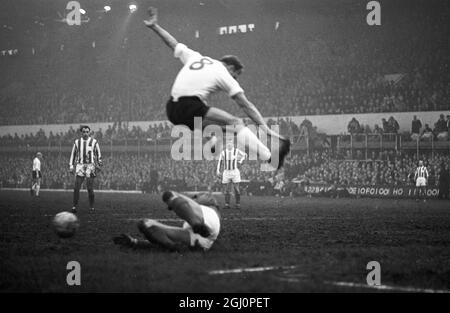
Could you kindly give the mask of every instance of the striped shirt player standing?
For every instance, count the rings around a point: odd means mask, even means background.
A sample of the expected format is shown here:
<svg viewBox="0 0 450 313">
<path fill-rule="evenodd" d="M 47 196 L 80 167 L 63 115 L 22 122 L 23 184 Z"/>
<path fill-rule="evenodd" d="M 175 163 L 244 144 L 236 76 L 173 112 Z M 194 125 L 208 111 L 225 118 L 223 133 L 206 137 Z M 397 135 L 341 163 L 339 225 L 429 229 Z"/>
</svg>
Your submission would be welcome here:
<svg viewBox="0 0 450 313">
<path fill-rule="evenodd" d="M 427 168 L 423 165 L 423 161 L 421 160 L 419 161 L 419 165 L 417 168 L 415 172 L 414 178 L 416 182 L 416 193 L 419 197 L 415 200 L 419 202 L 419 198 L 423 195 L 424 198 L 423 201 L 426 202 L 425 195 L 426 197 L 426 188 L 429 174 Z"/>
<path fill-rule="evenodd" d="M 242 164 L 247 154 L 234 147 L 233 141 L 227 141 L 226 147 L 221 153 L 219 159 L 217 167 L 217 176 L 221 177 L 220 176 L 220 170 L 223 164 L 222 183 L 224 185 L 225 203 L 225 209 L 230 207 L 231 189 L 233 186 L 235 195 L 236 207 L 238 209 L 240 209 L 240 191 L 239 184 L 241 180 L 240 172 L 238 168 L 238 163 Z"/>
<path fill-rule="evenodd" d="M 30 192 L 31 196 L 34 196 L 39 197 L 41 178 L 42 178 L 41 167 L 42 152 L 37 152 L 36 156 L 33 160 L 32 171 L 32 187 L 31 185 Z"/>
<path fill-rule="evenodd" d="M 82 184 L 86 177 L 86 187 L 87 187 L 90 209 L 94 211 L 94 191 L 93 187 L 97 166 L 102 166 L 102 159 L 99 144 L 95 138 L 90 137 L 90 126 L 84 125 L 79 128 L 83 136 L 80 138 L 75 140 L 69 162 L 70 172 L 75 174 L 76 177 L 75 182 L 73 198 L 73 205 L 72 212 L 76 214 L 79 199 L 79 195 Z"/>
</svg>

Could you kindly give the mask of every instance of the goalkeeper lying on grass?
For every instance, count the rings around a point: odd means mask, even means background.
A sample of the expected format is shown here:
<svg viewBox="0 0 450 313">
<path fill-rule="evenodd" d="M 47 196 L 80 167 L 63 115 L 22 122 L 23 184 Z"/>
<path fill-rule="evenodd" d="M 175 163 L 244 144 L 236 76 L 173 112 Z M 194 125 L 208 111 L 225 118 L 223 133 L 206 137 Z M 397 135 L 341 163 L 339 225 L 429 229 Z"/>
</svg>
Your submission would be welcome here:
<svg viewBox="0 0 450 313">
<path fill-rule="evenodd" d="M 196 195 L 191 198 L 179 193 L 172 191 L 165 191 L 162 196 L 162 200 L 167 204 L 169 210 L 174 211 L 176 215 L 184 221 L 182 227 L 169 226 L 152 219 L 142 219 L 137 224 L 138 229 L 145 237 L 148 241 L 135 238 L 127 234 L 123 234 L 117 237 L 113 238 L 114 243 L 131 247 L 148 246 L 148 242 L 152 243 L 171 250 L 179 250 L 186 247 L 195 248 L 199 248 L 205 251 L 210 249 L 220 232 L 220 216 L 216 199 L 211 194 L 205 193 Z"/>
</svg>

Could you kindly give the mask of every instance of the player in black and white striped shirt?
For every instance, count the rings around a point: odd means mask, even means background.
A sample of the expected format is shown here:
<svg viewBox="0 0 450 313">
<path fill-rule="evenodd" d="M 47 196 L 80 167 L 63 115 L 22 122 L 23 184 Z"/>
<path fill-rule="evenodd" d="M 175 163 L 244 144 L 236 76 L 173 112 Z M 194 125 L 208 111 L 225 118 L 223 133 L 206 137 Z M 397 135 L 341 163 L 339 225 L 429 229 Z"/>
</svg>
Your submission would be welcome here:
<svg viewBox="0 0 450 313">
<path fill-rule="evenodd" d="M 238 168 L 238 163 L 241 164 L 245 158 L 246 154 L 238 149 L 234 147 L 233 141 L 229 140 L 226 145 L 226 149 L 223 150 L 220 155 L 217 167 L 217 176 L 221 177 L 220 176 L 220 170 L 222 166 L 224 170 L 222 176 L 222 184 L 224 185 L 225 203 L 225 208 L 229 208 L 230 204 L 231 194 L 231 188 L 233 187 L 235 195 L 236 204 L 236 208 L 240 209 L 240 191 L 239 184 L 241 180 L 240 172 Z"/>
<path fill-rule="evenodd" d="M 418 201 L 422 195 L 424 198 L 424 203 L 426 200 L 425 201 L 426 192 L 426 188 L 429 174 L 427 168 L 423 165 L 423 161 L 421 160 L 419 161 L 419 165 L 417 168 L 415 172 L 414 178 L 416 182 L 416 192 L 419 198 L 415 200 Z"/>
<path fill-rule="evenodd" d="M 102 166 L 102 159 L 99 145 L 96 139 L 91 137 L 90 136 L 91 131 L 89 126 L 85 125 L 79 127 L 83 137 L 75 140 L 69 163 L 70 172 L 75 172 L 76 177 L 75 182 L 73 198 L 73 205 L 72 212 L 76 213 L 79 197 L 80 190 L 85 177 L 86 179 L 86 186 L 88 191 L 88 195 L 90 207 L 91 210 L 94 210 L 94 191 L 93 187 L 97 166 Z"/>
</svg>

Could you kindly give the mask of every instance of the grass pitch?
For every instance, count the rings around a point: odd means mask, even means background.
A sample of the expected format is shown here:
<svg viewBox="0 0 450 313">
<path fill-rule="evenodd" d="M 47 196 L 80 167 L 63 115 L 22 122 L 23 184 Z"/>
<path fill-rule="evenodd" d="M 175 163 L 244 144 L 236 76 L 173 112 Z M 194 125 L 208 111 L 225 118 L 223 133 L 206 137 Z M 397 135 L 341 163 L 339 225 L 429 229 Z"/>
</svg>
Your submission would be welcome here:
<svg viewBox="0 0 450 313">
<path fill-rule="evenodd" d="M 80 227 L 74 237 L 67 239 L 58 239 L 51 225 L 52 217 L 57 213 L 71 208 L 72 192 L 47 192 L 43 190 L 39 199 L 32 198 L 26 191 L 0 191 L 0 292 L 254 292 L 376 292 L 380 290 L 366 287 L 367 262 L 378 261 L 381 266 L 381 283 L 390 287 L 387 291 L 450 291 L 450 202 L 431 200 L 423 204 L 411 200 L 365 199 L 287 198 L 265 197 L 242 197 L 242 210 L 222 210 L 222 228 L 218 239 L 209 252 L 166 252 L 156 248 L 134 250 L 121 248 L 113 244 L 112 237 L 124 232 L 139 236 L 135 220 L 145 217 L 166 220 L 173 225 L 181 225 L 174 214 L 166 209 L 158 195 L 96 193 L 96 212 L 88 212 L 87 193 L 82 193 L 79 210 Z M 66 268 L 68 261 L 78 261 L 81 266 L 81 286 L 68 286 L 65 279 L 69 272 Z"/>
</svg>

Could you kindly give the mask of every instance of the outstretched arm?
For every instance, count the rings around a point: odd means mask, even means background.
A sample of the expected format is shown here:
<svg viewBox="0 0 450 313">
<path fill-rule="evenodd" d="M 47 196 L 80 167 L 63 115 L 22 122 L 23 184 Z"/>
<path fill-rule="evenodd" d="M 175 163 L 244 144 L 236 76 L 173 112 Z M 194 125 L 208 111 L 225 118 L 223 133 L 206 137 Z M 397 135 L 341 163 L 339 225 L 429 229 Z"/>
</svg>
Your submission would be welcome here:
<svg viewBox="0 0 450 313">
<path fill-rule="evenodd" d="M 238 149 L 238 153 L 240 156 L 240 158 L 239 163 L 242 164 L 245 159 L 246 159 L 247 155 L 245 152 L 241 151 Z"/>
<path fill-rule="evenodd" d="M 152 7 L 151 6 L 148 10 L 149 18 L 146 20 L 144 20 L 144 24 L 155 32 L 164 42 L 167 46 L 173 50 L 174 50 L 178 42 L 172 35 L 160 26 L 158 25 L 157 20 L 157 9 Z"/>
<path fill-rule="evenodd" d="M 248 100 L 243 92 L 240 92 L 235 95 L 232 98 L 243 110 L 250 118 L 253 122 L 254 122 L 259 126 L 263 128 L 264 132 L 265 132 L 271 136 L 284 139 L 281 136 L 270 129 L 264 120 L 258 109 L 255 106 L 255 105 Z"/>
<path fill-rule="evenodd" d="M 77 149 L 77 145 L 75 140 L 75 143 L 74 143 L 70 158 L 69 163 L 69 170 L 72 171 L 73 171 L 74 167 L 74 162 L 76 157 Z"/>
</svg>

